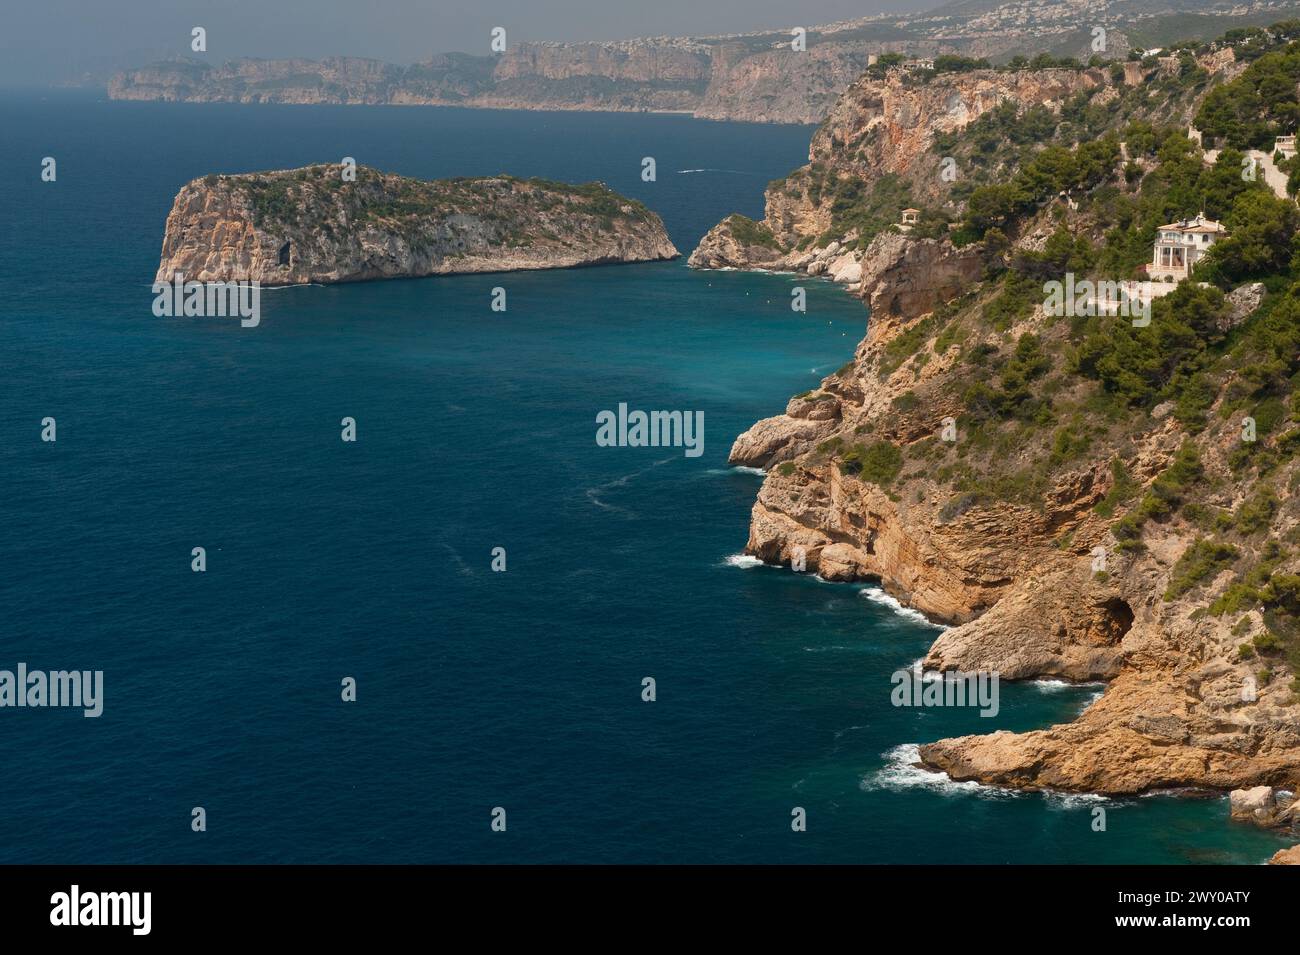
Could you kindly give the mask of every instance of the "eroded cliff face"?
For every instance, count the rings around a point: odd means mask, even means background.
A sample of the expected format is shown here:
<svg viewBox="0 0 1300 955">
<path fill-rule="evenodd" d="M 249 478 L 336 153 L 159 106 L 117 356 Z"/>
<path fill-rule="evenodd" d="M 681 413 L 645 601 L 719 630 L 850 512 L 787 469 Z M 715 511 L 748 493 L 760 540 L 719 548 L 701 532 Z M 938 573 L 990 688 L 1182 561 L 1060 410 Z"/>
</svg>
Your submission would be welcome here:
<svg viewBox="0 0 1300 955">
<path fill-rule="evenodd" d="M 726 44 L 714 52 L 707 87 L 692 110 L 697 118 L 758 122 L 815 124 L 821 121 L 839 96 L 866 68 L 868 60 L 867 48 L 848 44 L 816 44 L 803 53 L 795 54 L 788 50 L 770 50 L 756 53 Z"/>
<path fill-rule="evenodd" d="M 978 281 L 989 262 L 989 253 L 981 243 L 958 248 L 946 239 L 916 238 L 890 230 L 877 235 L 865 249 L 848 248 L 835 241 L 820 249 L 786 253 L 767 245 L 746 245 L 736 239 L 733 220 L 725 220 L 703 239 L 687 261 L 691 267 L 713 269 L 761 269 L 796 273 L 826 278 L 846 286 L 846 290 L 867 302 L 877 324 L 893 316 L 920 314 L 951 298 Z"/>
<path fill-rule="evenodd" d="M 678 256 L 657 214 L 595 182 L 581 186 L 504 176 L 425 182 L 358 167 L 355 181 L 344 181 L 338 164 L 284 171 L 197 179 L 182 187 L 167 218 L 157 281 L 170 282 L 177 273 L 199 282 L 254 280 L 268 286 L 476 272 L 490 272 L 662 260 Z"/>
<path fill-rule="evenodd" d="M 1235 788 L 1265 784 L 1293 789 L 1300 780 L 1300 713 L 1284 676 L 1256 688 L 1255 663 L 1239 658 L 1240 633 L 1225 619 L 1204 614 L 1204 596 L 1165 599 L 1174 566 L 1199 533 L 1181 521 L 1151 532 L 1140 555 L 1122 554 L 1109 534 L 1115 518 L 1101 518 L 1094 507 L 1115 485 L 1106 461 L 1082 464 L 1056 480 L 1038 507 L 964 497 L 930 476 L 933 466 L 909 467 L 886 489 L 844 469 L 828 446 L 877 436 L 908 448 L 923 447 L 945 415 L 961 409 L 944 405 L 942 382 L 950 370 L 938 355 L 916 376 L 910 366 L 881 375 L 886 349 L 914 320 L 875 322 L 850 367 L 828 378 L 811 394 L 792 400 L 785 414 L 760 422 L 736 440 L 732 461 L 769 468 L 752 514 L 746 551 L 770 563 L 790 564 L 801 554 L 809 571 L 834 581 L 875 580 L 900 601 L 952 626 L 937 638 L 923 662 L 927 670 L 997 671 L 1003 679 L 1108 680 L 1104 695 L 1072 723 L 1027 733 L 1002 732 L 934 742 L 920 748 L 924 763 L 955 778 L 1005 786 L 1119 794 L 1174 787 Z M 1148 484 L 1166 467 L 1181 442 L 1177 427 L 1165 418 L 1134 438 L 1133 477 Z M 1231 475 L 1208 448 L 1209 482 L 1224 486 L 1225 503 L 1232 503 Z M 902 417 L 896 400 L 903 394 L 924 395 L 925 412 Z M 1097 547 L 1110 556 L 1104 574 L 1094 570 Z M 1233 422 L 1208 440 L 1227 443 Z M 1296 519 L 1285 506 L 1279 524 L 1291 527 Z"/>
<path fill-rule="evenodd" d="M 775 565 L 801 562 L 827 580 L 875 580 L 899 600 L 950 626 L 924 657 L 927 670 L 996 671 L 1006 680 L 1106 681 L 1105 693 L 1072 722 L 1027 733 L 1001 732 L 930 742 L 919 749 L 924 765 L 958 779 L 1011 787 L 1124 794 L 1176 787 L 1300 786 L 1300 714 L 1289 664 L 1270 659 L 1271 674 L 1241 649 L 1244 640 L 1269 630 L 1260 613 L 1214 614 L 1205 605 L 1234 578 L 1226 568 L 1192 589 L 1172 586 L 1181 560 L 1206 531 L 1182 515 L 1144 526 L 1139 547 L 1120 546 L 1115 526 L 1190 443 L 1204 468 L 1194 493 L 1203 512 L 1231 514 L 1251 492 L 1234 473 L 1229 460 L 1240 443 L 1240 416 L 1220 394 L 1199 433 L 1183 428 L 1164 406 L 1114 426 L 1091 420 L 1089 450 L 1064 466 L 1054 460 L 1050 431 L 1007 432 L 994 446 L 973 449 L 957 429 L 972 387 L 996 375 L 1022 336 L 1032 337 L 1050 355 L 1068 352 L 1068 323 L 1054 321 L 1040 305 L 1001 329 L 982 318 L 995 293 L 981 290 L 986 266 L 1000 260 L 980 242 L 964 246 L 885 230 L 863 247 L 854 234 L 832 235 L 829 203 L 791 178 L 769 189 L 765 220 L 727 219 L 706 236 L 689 260 L 695 267 L 781 270 L 835 279 L 871 305 L 870 325 L 850 364 L 737 438 L 730 461 L 768 471 L 751 516 L 747 552 Z M 960 130 L 1004 98 L 1050 108 L 1106 76 L 1050 70 L 1011 76 L 964 74 L 922 85 L 864 79 L 842 98 L 812 142 L 810 169 L 869 184 L 888 172 L 914 179 L 938 133 Z M 1269 481 L 1279 497 L 1266 537 L 1279 542 L 1300 528 L 1300 466 L 1292 461 Z M 1039 251 L 1062 217 L 1075 235 L 1100 232 L 1098 224 L 1061 206 L 1041 213 L 1012 238 L 1015 254 Z M 1246 286 L 1229 296 L 1224 321 L 1238 322 L 1260 302 Z M 1086 381 L 1061 375 L 1062 396 L 1081 402 Z"/>
<path fill-rule="evenodd" d="M 1111 84 L 1105 70 L 1042 69 L 1017 71 L 986 70 L 940 75 L 924 82 L 904 70 L 890 71 L 882 80 L 864 76 L 850 86 L 838 100 L 810 142 L 809 162 L 831 164 L 841 175 L 851 175 L 868 184 L 889 173 L 908 174 L 923 197 L 938 197 L 945 181 L 939 176 L 941 158 L 928 154 L 938 135 L 962 130 L 987 112 L 1008 99 L 1021 107 L 1041 105 L 1057 109 L 1073 94 Z M 916 168 L 925 159 L 925 168 Z"/>
<path fill-rule="evenodd" d="M 1042 106 L 1055 110 L 1076 93 L 1108 86 L 1111 82 L 1106 71 L 1054 69 L 1028 71 L 988 70 L 942 74 L 924 81 L 907 70 L 895 69 L 878 78 L 863 73 L 839 98 L 811 140 L 808 165 L 766 188 L 764 218 L 757 225 L 757 235 L 769 242 L 755 242 L 755 230 L 735 230 L 733 217 L 718 224 L 702 240 L 690 259 L 693 265 L 708 268 L 757 266 L 803 271 L 814 261 L 825 261 L 821 247 L 809 249 L 809 243 L 823 239 L 833 227 L 836 190 L 826 184 L 850 180 L 862 195 L 888 174 L 905 180 L 917 202 L 942 200 L 957 179 L 943 177 L 943 157 L 932 152 L 937 136 L 962 130 L 1001 103 L 1010 101 L 1022 107 Z M 845 236 L 833 235 L 838 252 Z M 830 263 L 820 275 L 837 271 Z"/>
</svg>

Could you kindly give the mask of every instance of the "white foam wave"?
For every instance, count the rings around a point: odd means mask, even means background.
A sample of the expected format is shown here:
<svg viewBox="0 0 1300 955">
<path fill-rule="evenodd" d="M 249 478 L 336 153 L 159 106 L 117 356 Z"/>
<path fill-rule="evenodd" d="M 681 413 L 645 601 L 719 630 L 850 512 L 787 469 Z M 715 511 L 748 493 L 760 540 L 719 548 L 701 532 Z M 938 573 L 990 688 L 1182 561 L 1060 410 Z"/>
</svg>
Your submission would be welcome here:
<svg viewBox="0 0 1300 955">
<path fill-rule="evenodd" d="M 1103 697 L 1105 690 L 1101 689 L 1089 695 L 1089 697 L 1084 700 L 1080 709 L 1080 713 L 1088 709 L 1093 704 Z"/>
<path fill-rule="evenodd" d="M 987 786 L 974 781 L 956 782 L 944 772 L 929 770 L 919 765 L 919 744 L 901 744 L 883 754 L 886 761 L 885 766 L 862 779 L 859 785 L 865 791 L 883 790 L 900 791 L 912 789 L 924 789 L 944 795 L 970 794 L 988 798 L 1014 798 L 1018 793 Z"/>
<path fill-rule="evenodd" d="M 1043 678 L 1030 681 L 1032 685 L 1041 692 L 1047 694 L 1054 693 L 1073 688 L 1102 687 L 1106 685 L 1099 681 L 1077 682 L 1071 682 L 1055 678 Z M 1094 699 L 1099 698 L 1100 692 L 1091 698 Z"/>
<path fill-rule="evenodd" d="M 757 475 L 762 476 L 766 476 L 766 471 L 761 468 L 745 466 L 733 466 L 730 471 Z"/>
<path fill-rule="evenodd" d="M 931 621 L 919 611 L 905 606 L 899 601 L 882 590 L 877 588 L 865 588 L 860 592 L 864 598 L 889 609 L 899 616 L 915 621 L 940 630 L 947 630 L 946 626 Z"/>
<path fill-rule="evenodd" d="M 1010 789 L 986 785 L 975 781 L 956 782 L 946 773 L 927 769 L 920 765 L 919 744 L 901 744 L 883 754 L 887 765 L 860 780 L 860 788 L 866 791 L 880 790 L 901 791 L 912 789 L 923 789 L 947 796 L 972 795 L 980 798 L 1002 800 L 1021 798 L 1031 794 Z M 1039 793 L 1051 807 L 1065 810 L 1078 809 L 1110 801 L 1109 797 L 1092 793 L 1068 793 L 1047 790 Z"/>
<path fill-rule="evenodd" d="M 1042 794 L 1050 807 L 1066 810 L 1079 809 L 1111 801 L 1106 795 L 1092 793 L 1071 793 L 1051 791 L 1046 791 Z"/>
<path fill-rule="evenodd" d="M 765 566 L 764 562 L 760 559 L 751 555 L 745 554 L 734 554 L 726 557 L 723 562 L 726 565 L 745 569 Z"/>
</svg>

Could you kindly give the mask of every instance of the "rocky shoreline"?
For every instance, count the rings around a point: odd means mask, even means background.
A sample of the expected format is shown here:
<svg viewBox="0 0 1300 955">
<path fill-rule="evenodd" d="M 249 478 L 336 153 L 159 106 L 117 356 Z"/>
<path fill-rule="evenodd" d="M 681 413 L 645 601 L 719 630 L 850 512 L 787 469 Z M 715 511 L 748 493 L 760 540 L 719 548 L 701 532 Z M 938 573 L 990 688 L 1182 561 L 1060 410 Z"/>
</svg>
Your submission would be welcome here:
<svg viewBox="0 0 1300 955">
<path fill-rule="evenodd" d="M 1037 306 L 1008 329 L 994 330 L 968 320 L 952 338 L 932 316 L 958 322 L 993 301 L 983 287 L 988 268 L 1010 254 L 1034 255 L 1070 207 L 1046 211 L 1009 238 L 1010 250 L 887 226 L 865 239 L 856 229 L 837 234 L 832 203 L 848 182 L 872 187 L 890 174 L 922 205 L 947 202 L 932 149 L 939 136 L 958 133 L 1001 103 L 1058 110 L 1063 99 L 1081 93 L 1103 104 L 1119 96 L 1128 74 L 1047 70 L 1024 74 L 974 73 L 911 85 L 905 77 L 863 78 L 843 95 L 811 142 L 809 165 L 769 187 L 763 221 L 731 216 L 708 232 L 688 260 L 692 267 L 780 271 L 835 280 L 870 307 L 870 324 L 850 363 L 736 438 L 729 461 L 767 471 L 751 515 L 746 553 L 772 564 L 791 564 L 797 554 L 825 580 L 874 580 L 903 604 L 951 626 L 936 639 L 923 662 L 927 670 L 996 671 L 1009 680 L 1106 681 L 1104 694 L 1072 722 L 1024 733 L 1000 732 L 933 741 L 920 747 L 921 766 L 958 780 L 1019 789 L 1122 795 L 1181 789 L 1294 791 L 1300 783 L 1300 711 L 1283 671 L 1256 687 L 1255 668 L 1239 646 L 1260 624 L 1255 614 L 1238 621 L 1205 613 L 1205 596 L 1173 587 L 1175 568 L 1201 532 L 1184 521 L 1148 525 L 1137 548 L 1117 548 L 1114 526 L 1122 514 L 1107 502 L 1148 489 L 1176 458 L 1187 437 L 1167 409 L 1157 408 L 1117 445 L 1134 491 L 1119 487 L 1111 451 L 1052 473 L 1033 501 L 954 491 L 944 472 L 971 467 L 938 436 L 941 427 L 962 417 L 973 374 L 968 355 L 993 354 L 1024 335 L 1047 342 L 1066 333 Z M 1226 461 L 1240 424 L 1226 417 L 1196 438 L 1210 507 L 1230 511 L 1241 502 Z M 1219 53 L 1202 63 L 1212 77 L 1235 76 L 1242 67 Z M 1294 862 L 1299 848 L 1278 853 L 1277 862 Z M 1008 452 L 1029 459 L 1041 448 L 1023 447 Z M 1082 219 L 1068 224 L 1078 233 L 1096 226 Z"/>
</svg>

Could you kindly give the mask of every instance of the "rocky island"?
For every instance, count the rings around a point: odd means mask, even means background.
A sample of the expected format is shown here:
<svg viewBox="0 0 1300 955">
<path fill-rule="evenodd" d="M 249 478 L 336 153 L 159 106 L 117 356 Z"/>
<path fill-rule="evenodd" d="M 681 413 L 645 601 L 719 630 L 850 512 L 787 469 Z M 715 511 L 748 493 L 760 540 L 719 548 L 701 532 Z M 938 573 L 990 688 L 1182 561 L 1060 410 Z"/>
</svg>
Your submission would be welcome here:
<svg viewBox="0 0 1300 955">
<path fill-rule="evenodd" d="M 169 282 L 177 273 L 197 282 L 257 281 L 267 286 L 356 281 L 387 278 L 542 269 L 665 260 L 679 256 L 658 216 L 641 203 L 618 195 L 599 182 L 580 185 L 508 176 L 422 181 L 357 166 L 351 180 L 339 164 L 320 164 L 299 169 L 236 175 L 208 175 L 183 185 L 167 218 L 157 282 Z"/>
<path fill-rule="evenodd" d="M 732 216 L 713 229 L 689 258 L 693 267 L 781 270 L 838 281 L 870 306 L 869 329 L 850 363 L 736 439 L 730 460 L 767 471 L 751 516 L 747 553 L 788 566 L 797 552 L 825 579 L 877 581 L 906 604 L 948 624 L 924 660 L 928 670 L 998 671 L 1003 678 L 1106 682 L 1105 693 L 1072 722 L 1041 729 L 924 742 L 921 763 L 954 779 L 1007 787 L 1118 794 L 1182 788 L 1223 791 L 1267 787 L 1259 804 L 1280 805 L 1300 784 L 1300 310 L 1300 263 L 1290 258 L 1300 215 L 1286 190 L 1240 174 L 1248 149 L 1269 157 L 1295 126 L 1288 104 L 1300 77 L 1300 46 L 1293 26 L 1253 34 L 1245 57 L 1230 41 L 1188 45 L 1174 57 L 1070 69 L 972 70 L 920 79 L 899 70 L 868 72 L 845 92 L 813 138 L 807 165 L 769 187 L 762 221 Z M 1224 227 L 1194 279 L 1163 283 L 1145 324 L 1077 299 L 1064 312 L 1047 307 L 1047 284 L 1064 279 L 1147 280 L 1158 231 L 1201 214 Z M 1280 99 L 1250 92 L 1276 82 Z M 1295 170 L 1294 148 L 1277 161 Z"/>
</svg>

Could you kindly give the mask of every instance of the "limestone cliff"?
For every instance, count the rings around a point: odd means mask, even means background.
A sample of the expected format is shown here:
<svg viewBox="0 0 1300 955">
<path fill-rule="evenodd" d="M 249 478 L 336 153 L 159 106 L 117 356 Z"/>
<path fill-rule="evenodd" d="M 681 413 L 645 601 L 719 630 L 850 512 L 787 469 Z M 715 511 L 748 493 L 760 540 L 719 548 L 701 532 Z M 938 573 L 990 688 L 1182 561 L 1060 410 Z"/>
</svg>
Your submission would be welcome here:
<svg viewBox="0 0 1300 955">
<path fill-rule="evenodd" d="M 1072 722 L 1026 733 L 1003 732 L 930 742 L 919 749 L 924 765 L 959 779 L 1020 788 L 1125 793 L 1180 787 L 1300 786 L 1300 638 L 1287 588 L 1300 586 L 1300 560 L 1288 545 L 1300 537 L 1300 463 L 1290 450 L 1300 428 L 1244 448 L 1240 436 L 1250 388 L 1240 376 L 1252 353 L 1225 358 L 1225 330 L 1259 323 L 1259 287 L 1247 283 L 1226 296 L 1185 283 L 1152 323 L 1158 330 L 1203 306 L 1203 323 L 1186 332 L 1213 345 L 1202 360 L 1193 414 L 1183 401 L 1117 399 L 1099 384 L 1087 350 L 1107 353 L 1124 330 L 1105 317 L 1061 321 L 1042 305 L 1051 247 L 1094 250 L 1107 244 L 1115 212 L 1161 162 L 1154 149 L 1124 166 L 1116 142 L 1094 148 L 1101 160 L 1076 195 L 1048 191 L 979 242 L 962 194 L 938 176 L 939 144 L 957 151 L 963 169 L 975 168 L 981 116 L 998 123 L 984 143 L 1031 119 L 1077 152 L 1083 138 L 1061 117 L 1094 104 L 1098 123 L 1173 121 L 1163 134 L 1186 150 L 1185 121 L 1205 89 L 1242 69 L 1221 51 L 1184 67 L 1205 70 L 1206 83 L 1197 88 L 1157 69 L 977 71 L 918 82 L 900 72 L 856 81 L 812 139 L 809 165 L 769 187 L 764 220 L 732 216 L 710 231 L 690 257 L 692 267 L 782 270 L 837 280 L 871 306 L 869 330 L 850 363 L 736 439 L 730 461 L 768 470 L 752 514 L 746 551 L 772 564 L 792 564 L 796 556 L 827 580 L 875 580 L 904 603 L 950 625 L 925 656 L 929 670 L 997 671 L 1005 679 L 1106 680 L 1104 695 Z M 1007 181 L 1047 143 L 1026 141 L 1006 168 L 987 163 L 981 183 Z M 1201 165 L 1169 163 L 1144 186 L 1156 195 Z M 935 214 L 910 229 L 897 227 L 897 207 L 910 200 Z"/>
<path fill-rule="evenodd" d="M 1222 618 L 1205 614 L 1203 594 L 1167 599 L 1178 562 L 1202 532 L 1186 521 L 1151 530 L 1140 554 L 1121 553 L 1096 507 L 1116 488 L 1108 454 L 1055 474 L 1035 502 L 1003 501 L 984 493 L 957 490 L 943 477 L 960 452 L 934 439 L 944 417 L 963 415 L 960 401 L 948 386 L 958 355 L 934 350 L 934 335 L 922 340 L 915 353 L 930 357 L 920 370 L 908 362 L 891 372 L 890 347 L 917 322 L 874 321 L 851 366 L 827 379 L 812 393 L 793 400 L 784 415 L 759 423 L 735 441 L 733 462 L 770 467 L 754 508 L 746 551 L 772 563 L 789 563 L 800 550 L 809 569 L 832 581 L 877 580 L 901 601 L 953 626 L 938 638 L 924 662 L 927 669 L 994 670 L 1007 679 L 1108 680 L 1106 693 L 1072 724 L 1021 734 L 1003 732 L 932 743 L 920 748 L 925 763 L 956 778 L 1016 787 L 1120 793 L 1175 787 L 1233 788 L 1261 784 L 1294 787 L 1300 782 L 1300 711 L 1284 670 L 1256 688 L 1257 664 L 1239 651 L 1244 636 L 1264 630 L 1258 617 Z M 1167 418 L 1127 441 L 1131 478 L 1149 485 L 1171 461 L 1182 436 Z M 842 452 L 863 440 L 902 447 L 900 475 L 863 478 Z M 1227 443 L 1235 421 L 1207 436 L 1208 482 L 1221 487 L 1216 503 L 1230 507 L 1235 499 L 1215 443 Z M 1046 450 L 1005 447 L 1015 469 L 1045 468 Z M 1294 527 L 1300 502 L 1288 497 L 1277 524 Z M 1110 557 L 1104 574 L 1093 569 L 1098 546 Z M 1024 328 L 1043 331 L 1041 313 Z"/>
<path fill-rule="evenodd" d="M 211 175 L 182 186 L 167 220 L 157 280 L 169 281 L 177 272 L 194 281 L 256 280 L 266 285 L 342 282 L 393 277 L 553 268 L 669 259 L 678 256 L 658 216 L 636 201 L 621 197 L 598 182 L 579 186 L 505 176 L 422 181 L 357 167 L 355 181 L 345 181 L 340 165 L 317 165 L 302 169 L 241 175 Z"/>
<path fill-rule="evenodd" d="M 811 139 L 808 164 L 767 187 L 764 218 L 752 228 L 733 229 L 739 218 L 726 219 L 706 235 L 690 259 L 698 267 L 745 267 L 752 265 L 806 272 L 815 261 L 827 267 L 809 274 L 834 274 L 837 268 L 819 253 L 831 242 L 838 253 L 848 225 L 837 228 L 837 199 L 841 207 L 846 185 L 857 195 L 867 194 L 884 176 L 894 176 L 906 184 L 908 202 L 941 202 L 963 175 L 960 166 L 954 165 L 951 179 L 944 177 L 943 157 L 931 151 L 939 136 L 959 132 L 989 111 L 1008 101 L 1021 108 L 1041 106 L 1057 111 L 1069 96 L 1110 86 L 1112 82 L 1105 70 L 981 70 L 940 75 L 924 81 L 908 70 L 894 69 L 879 75 L 864 72 L 841 96 Z"/>
<path fill-rule="evenodd" d="M 332 57 L 317 61 L 236 59 L 215 66 L 193 59 L 172 60 L 118 73 L 109 80 L 107 90 L 111 99 L 241 103 L 445 105 L 511 109 L 643 111 L 682 111 L 706 119 L 805 124 L 818 123 L 849 84 L 861 74 L 871 55 L 899 49 L 918 56 L 964 52 L 969 44 L 957 39 L 902 39 L 895 30 L 832 31 L 820 36 L 814 28 L 807 51 L 791 50 L 789 33 L 703 38 L 652 38 L 613 42 L 512 44 L 500 55 L 449 53 L 407 67 L 359 57 Z M 1002 48 L 997 44 L 979 43 L 981 54 Z"/>
</svg>

